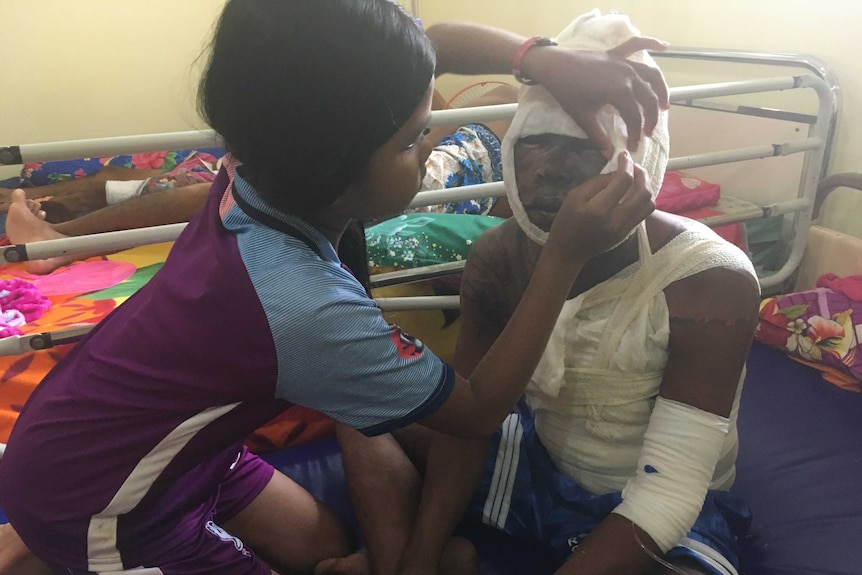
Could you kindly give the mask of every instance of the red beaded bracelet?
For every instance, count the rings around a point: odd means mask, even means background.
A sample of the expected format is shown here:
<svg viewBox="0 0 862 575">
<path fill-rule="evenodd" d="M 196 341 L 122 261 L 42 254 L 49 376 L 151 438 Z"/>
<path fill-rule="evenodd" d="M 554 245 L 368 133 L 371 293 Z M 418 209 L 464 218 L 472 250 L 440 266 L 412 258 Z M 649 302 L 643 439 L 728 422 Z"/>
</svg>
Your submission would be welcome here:
<svg viewBox="0 0 862 575">
<path fill-rule="evenodd" d="M 546 46 L 556 46 L 557 42 L 553 39 L 539 36 L 534 36 L 526 41 L 519 47 L 514 56 L 512 66 L 512 72 L 517 81 L 523 84 L 530 85 L 536 85 L 536 81 L 523 75 L 521 69 L 523 59 L 530 49 L 537 46 L 541 47 Z"/>
</svg>

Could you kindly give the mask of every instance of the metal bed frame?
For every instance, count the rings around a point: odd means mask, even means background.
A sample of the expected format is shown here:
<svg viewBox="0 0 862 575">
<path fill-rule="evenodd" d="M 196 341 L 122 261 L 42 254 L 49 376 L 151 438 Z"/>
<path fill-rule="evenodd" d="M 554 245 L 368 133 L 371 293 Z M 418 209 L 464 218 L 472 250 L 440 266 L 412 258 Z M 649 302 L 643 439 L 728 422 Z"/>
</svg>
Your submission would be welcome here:
<svg viewBox="0 0 862 575">
<path fill-rule="evenodd" d="M 779 288 L 791 279 L 802 259 L 814 207 L 823 203 L 817 192 L 818 183 L 828 172 L 828 158 L 833 146 L 840 108 L 840 90 L 833 73 L 821 60 L 806 55 L 726 51 L 686 48 L 653 54 L 662 58 L 769 65 L 802 69 L 797 75 L 670 88 L 670 100 L 674 105 L 799 122 L 810 125 L 807 136 L 798 140 L 671 158 L 667 170 L 678 170 L 803 153 L 804 160 L 796 197 L 764 206 L 736 199 L 721 202 L 717 208 L 723 214 L 700 220 L 706 225 L 717 226 L 794 213 L 795 221 L 786 260 L 780 269 L 760 278 L 763 289 Z M 161 150 L 220 146 L 220 140 L 211 130 L 0 147 L 0 165 Z M 162 226 L 45 241 L 6 247 L 0 252 L 6 263 L 99 251 L 111 251 L 174 240 L 187 224 Z M 734 106 L 712 100 L 717 97 L 801 89 L 813 90 L 819 99 L 816 116 L 752 106 Z M 0 355 L 19 354 L 77 340 L 94 326 L 0 339 Z M 433 111 L 430 126 L 452 125 L 512 118 L 517 108 L 516 104 L 437 111 Z M 472 198 L 494 197 L 505 194 L 503 182 L 419 193 L 409 207 L 426 206 Z M 452 263 L 375 275 L 371 279 L 373 287 L 415 282 L 460 272 L 465 262 Z M 401 311 L 425 309 L 457 309 L 459 304 L 458 296 L 429 296 L 406 298 L 377 298 L 382 311 Z"/>
</svg>

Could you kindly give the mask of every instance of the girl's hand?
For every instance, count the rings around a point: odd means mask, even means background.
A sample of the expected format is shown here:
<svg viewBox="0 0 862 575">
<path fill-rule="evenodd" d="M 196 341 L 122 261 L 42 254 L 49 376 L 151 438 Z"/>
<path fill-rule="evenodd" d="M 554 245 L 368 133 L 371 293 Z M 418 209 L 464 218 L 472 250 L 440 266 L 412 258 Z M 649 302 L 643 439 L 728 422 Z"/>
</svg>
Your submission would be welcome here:
<svg viewBox="0 0 862 575">
<path fill-rule="evenodd" d="M 567 49 L 563 47 L 547 47 L 528 51 L 524 64 L 525 74 L 543 85 L 586 133 L 604 150 L 607 158 L 613 153 L 610 141 L 599 125 L 596 115 L 604 105 L 609 104 L 616 108 L 628 129 L 628 150 L 635 151 L 642 134 L 650 135 L 657 124 L 659 111 L 669 107 L 668 88 L 660 69 L 625 59 L 640 50 L 665 50 L 668 45 L 658 39 L 644 37 L 635 37 L 606 52 Z"/>
<path fill-rule="evenodd" d="M 644 170 L 633 162 L 627 152 L 619 154 L 619 166 L 616 172 L 597 176 L 570 191 L 554 219 L 546 246 L 557 251 L 568 261 L 584 262 L 612 248 L 627 237 L 629 233 L 656 208 Z"/>
</svg>

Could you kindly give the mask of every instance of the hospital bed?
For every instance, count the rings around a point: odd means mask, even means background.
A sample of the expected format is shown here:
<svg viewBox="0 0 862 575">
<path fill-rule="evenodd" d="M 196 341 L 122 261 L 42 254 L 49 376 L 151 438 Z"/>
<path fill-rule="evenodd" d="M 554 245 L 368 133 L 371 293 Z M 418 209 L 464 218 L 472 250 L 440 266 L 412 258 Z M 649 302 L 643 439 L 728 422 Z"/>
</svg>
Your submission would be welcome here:
<svg viewBox="0 0 862 575">
<path fill-rule="evenodd" d="M 829 191 L 817 185 L 830 173 L 828 164 L 840 108 L 840 90 L 829 68 L 814 58 L 795 55 L 677 49 L 659 55 L 666 72 L 673 63 L 704 65 L 716 63 L 733 67 L 721 81 L 671 88 L 673 149 L 697 150 L 689 155 L 672 157 L 668 169 L 705 174 L 722 185 L 722 195 L 714 214 L 703 220 L 710 225 L 746 225 L 751 222 L 773 222 L 772 262 L 758 267 L 764 294 L 781 294 L 794 290 L 793 283 L 805 265 L 804 256 L 815 207 Z M 754 575 L 818 573 L 844 575 L 862 572 L 862 547 L 857 542 L 862 531 L 862 499 L 854 489 L 862 471 L 862 397 L 824 382 L 816 369 L 794 362 L 782 353 L 756 342 L 751 351 L 739 422 L 741 445 L 735 490 L 751 503 L 755 517 L 750 540 L 744 543 L 743 573 Z M 210 131 L 0 148 L 0 165 L 126 152 L 209 147 L 220 144 Z M 266 454 L 266 458 L 322 498 L 350 523 L 351 517 L 337 445 L 331 437 Z M 148 250 L 140 245 L 172 241 L 185 225 L 179 225 L 6 247 L 0 252 L 7 263 L 105 249 Z M 488 572 L 502 575 L 544 573 L 542 549 L 526 542 L 512 542 L 480 526 L 467 526 Z M 708 149 L 704 137 L 688 146 L 679 144 L 692 136 L 673 134 L 675 123 L 691 124 L 699 113 L 707 118 L 721 117 L 716 129 L 727 131 L 732 122 L 758 122 L 771 128 L 754 130 L 766 141 L 732 143 L 725 149 Z M 95 314 L 86 321 L 57 330 L 48 328 L 0 342 L 0 353 L 23 358 L 45 355 L 82 336 L 99 320 Z M 735 185 L 733 172 L 727 179 L 709 170 L 750 164 L 768 158 L 796 163 L 780 165 L 782 174 L 794 171 L 792 184 L 779 183 L 779 197 Z M 457 261 L 375 274 L 372 279 L 375 286 L 416 286 L 427 280 L 458 273 L 464 263 Z M 458 296 L 379 297 L 380 308 L 389 313 L 413 314 L 421 310 L 457 309 Z M 468 110 L 448 110 L 434 113 L 431 125 L 453 125 L 512 117 L 515 104 Z M 419 194 L 412 206 L 429 205 L 469 198 L 497 196 L 504 192 L 499 182 L 466 188 Z M 786 111 L 771 105 L 772 94 L 805 91 L 814 110 L 800 111 L 794 101 Z M 755 66 L 761 78 L 732 79 L 738 67 Z M 728 97 L 742 97 L 743 104 L 728 102 Z"/>
</svg>

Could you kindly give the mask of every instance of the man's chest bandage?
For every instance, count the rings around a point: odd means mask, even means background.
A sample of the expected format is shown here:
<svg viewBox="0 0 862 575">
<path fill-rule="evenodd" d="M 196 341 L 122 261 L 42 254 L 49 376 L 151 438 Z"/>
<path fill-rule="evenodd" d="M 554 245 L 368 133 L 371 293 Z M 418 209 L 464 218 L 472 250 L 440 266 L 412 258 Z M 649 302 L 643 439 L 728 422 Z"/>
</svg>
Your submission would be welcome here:
<svg viewBox="0 0 862 575">
<path fill-rule="evenodd" d="M 700 512 L 729 429 L 729 419 L 677 402 L 658 397 L 646 431 L 635 477 L 630 480 L 622 492 L 623 502 L 613 511 L 627 518 L 649 534 L 662 551 L 666 552 L 677 544 L 690 529 Z"/>
</svg>

